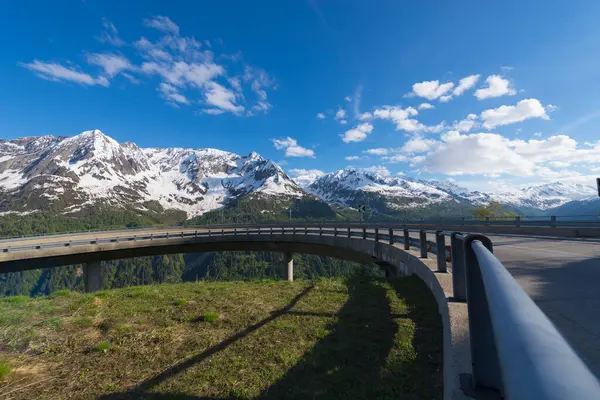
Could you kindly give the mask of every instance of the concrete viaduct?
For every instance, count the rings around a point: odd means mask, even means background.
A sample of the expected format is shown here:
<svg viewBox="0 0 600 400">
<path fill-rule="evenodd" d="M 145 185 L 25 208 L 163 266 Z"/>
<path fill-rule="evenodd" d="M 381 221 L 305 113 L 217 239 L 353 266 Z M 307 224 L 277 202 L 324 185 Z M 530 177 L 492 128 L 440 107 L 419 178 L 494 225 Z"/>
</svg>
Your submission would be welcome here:
<svg viewBox="0 0 600 400">
<path fill-rule="evenodd" d="M 143 229 L 135 230 L 80 233 L 0 240 L 0 273 L 84 263 L 85 290 L 92 291 L 100 289 L 102 261 L 116 259 L 164 254 L 224 251 L 273 251 L 285 254 L 285 278 L 293 281 L 293 253 L 301 252 L 378 265 L 391 277 L 417 275 L 425 282 L 436 300 L 443 327 L 444 353 L 444 399 L 468 399 L 461 376 L 472 376 L 471 388 L 490 388 L 506 394 L 505 398 L 592 399 L 600 394 L 600 385 L 550 322 L 522 290 L 492 253 L 492 242 L 483 236 L 452 233 L 457 231 L 535 234 L 577 237 L 582 236 L 599 236 L 600 228 L 557 226 L 554 220 L 551 226 L 491 226 L 485 223 L 469 226 L 446 224 L 443 232 L 440 225 L 297 224 L 216 226 L 197 228 Z M 452 267 L 450 271 L 446 268 L 445 247 L 449 236 L 452 247 Z M 435 244 L 427 240 L 428 234 L 435 234 Z M 430 252 L 445 255 L 430 260 Z M 418 232 L 420 239 L 410 238 L 410 232 Z"/>
</svg>

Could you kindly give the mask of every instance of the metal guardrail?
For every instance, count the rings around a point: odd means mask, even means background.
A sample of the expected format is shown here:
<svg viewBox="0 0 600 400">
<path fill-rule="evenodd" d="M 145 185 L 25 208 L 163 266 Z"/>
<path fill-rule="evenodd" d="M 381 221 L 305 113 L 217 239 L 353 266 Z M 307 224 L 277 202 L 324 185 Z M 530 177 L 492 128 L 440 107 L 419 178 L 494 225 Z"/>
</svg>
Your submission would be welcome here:
<svg viewBox="0 0 600 400">
<path fill-rule="evenodd" d="M 49 248 L 135 241 L 147 241 L 222 236 L 267 235 L 325 235 L 385 242 L 391 245 L 402 243 L 404 250 L 417 247 L 422 258 L 427 258 L 429 253 L 445 255 L 437 258 L 437 273 L 447 272 L 446 257 L 446 237 L 450 237 L 453 292 L 451 301 L 466 302 L 469 313 L 469 325 L 473 379 L 472 384 L 474 389 L 483 388 L 496 390 L 504 397 L 511 400 L 547 399 L 551 400 L 576 399 L 600 399 L 600 384 L 544 314 L 526 294 L 494 255 L 491 241 L 485 236 L 438 230 L 398 228 L 394 225 L 372 224 L 315 224 L 214 225 L 200 230 L 189 229 L 177 231 L 127 233 L 123 235 L 44 243 L 11 247 L 2 247 L 10 242 L 0 242 L 0 253 L 36 250 Z M 435 234 L 435 243 L 427 240 L 427 233 Z M 410 233 L 419 233 L 419 239 L 413 238 Z"/>
<path fill-rule="evenodd" d="M 518 227 L 524 226 L 537 227 L 570 227 L 574 228 L 581 227 L 600 227 L 600 215 L 577 215 L 575 216 L 549 216 L 543 217 L 529 216 L 507 217 L 491 217 L 480 219 L 473 217 L 453 217 L 433 219 L 406 220 L 382 222 L 344 221 L 290 222 L 270 222 L 213 224 L 209 226 L 216 228 L 223 227 L 248 226 L 278 226 L 285 225 L 290 226 L 294 225 L 327 226 L 343 225 L 392 227 L 396 228 L 439 225 L 440 226 L 495 226 Z M 26 236 L 21 235 L 0 237 L 0 242 L 20 238 L 24 240 L 50 236 L 65 236 L 80 233 L 107 232 L 133 232 L 157 228 L 152 226 L 140 227 L 108 229 L 93 229 L 85 231 L 71 231 L 67 232 L 34 234 Z M 203 228 L 207 226 L 192 225 L 188 226 L 181 226 L 163 227 L 162 229 Z"/>
<path fill-rule="evenodd" d="M 473 387 L 497 390 L 505 399 L 518 400 L 542 399 L 553 400 L 576 399 L 600 399 L 600 383 L 590 371 L 546 316 L 523 290 L 497 258 L 493 254 L 492 242 L 484 235 L 465 235 L 454 233 L 452 237 L 454 284 L 464 280 L 464 286 L 455 287 L 455 298 L 465 295 L 468 309 Z"/>
</svg>

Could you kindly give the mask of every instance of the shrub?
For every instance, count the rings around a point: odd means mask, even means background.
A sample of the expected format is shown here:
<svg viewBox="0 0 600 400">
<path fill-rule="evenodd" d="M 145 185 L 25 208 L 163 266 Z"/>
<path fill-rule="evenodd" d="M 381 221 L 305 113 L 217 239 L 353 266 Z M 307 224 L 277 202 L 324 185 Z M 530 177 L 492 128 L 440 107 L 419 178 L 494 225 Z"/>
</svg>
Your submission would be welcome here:
<svg viewBox="0 0 600 400">
<path fill-rule="evenodd" d="M 214 322 L 218 320 L 219 318 L 219 314 L 216 312 L 208 312 L 203 315 L 203 319 L 201 319 L 205 322 Z"/>
<path fill-rule="evenodd" d="M 107 352 L 111 347 L 111 345 L 109 341 L 104 341 L 95 346 L 95 350 L 99 352 Z"/>
</svg>

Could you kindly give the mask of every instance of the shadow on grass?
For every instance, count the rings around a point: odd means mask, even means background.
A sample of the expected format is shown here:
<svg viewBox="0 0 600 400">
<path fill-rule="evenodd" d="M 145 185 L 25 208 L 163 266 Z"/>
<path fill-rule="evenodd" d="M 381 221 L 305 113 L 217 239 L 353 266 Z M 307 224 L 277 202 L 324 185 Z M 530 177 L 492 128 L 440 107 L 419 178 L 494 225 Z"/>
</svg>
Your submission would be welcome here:
<svg viewBox="0 0 600 400">
<path fill-rule="evenodd" d="M 390 305 L 386 295 L 386 289 L 367 278 L 354 278 L 348 281 L 349 298 L 337 315 L 338 321 L 328 329 L 332 332 L 322 340 L 278 381 L 257 397 L 263 399 L 295 398 L 299 399 L 326 398 L 354 399 L 361 398 L 379 398 L 377 391 L 381 370 L 393 345 L 398 326 L 391 318 Z M 300 313 L 292 311 L 291 313 L 308 316 L 315 315 L 309 312 Z"/>
<path fill-rule="evenodd" d="M 392 314 L 387 285 L 367 278 L 358 277 L 348 280 L 349 298 L 336 316 L 338 320 L 327 329 L 331 332 L 321 340 L 295 365 L 268 388 L 258 395 L 257 399 L 316 399 L 372 399 L 391 398 L 414 399 L 434 399 L 442 397 L 442 327 L 435 300 L 423 282 L 416 276 L 393 281 L 392 285 L 397 295 L 407 306 L 407 314 Z M 284 314 L 291 314 L 311 317 L 334 316 L 328 313 L 292 311 L 297 302 L 311 290 L 310 286 L 301 293 L 288 305 L 267 318 L 197 355 L 143 382 L 129 392 L 104 396 L 100 399 L 129 398 L 156 399 L 209 399 L 176 393 L 147 393 L 151 388 L 182 372 Z"/>
<path fill-rule="evenodd" d="M 172 394 L 145 393 L 155 386 L 201 362 L 211 356 L 269 323 L 288 312 L 305 296 L 314 288 L 310 285 L 297 295 L 293 299 L 289 304 L 281 309 L 274 312 L 268 317 L 209 348 L 203 352 L 172 366 L 161 373 L 140 383 L 129 391 L 125 393 L 114 393 L 104 396 L 99 397 L 99 399 L 199 399 L 203 398 L 186 395 L 170 393 Z"/>
<path fill-rule="evenodd" d="M 338 313 L 338 320 L 330 329 L 331 333 L 322 340 L 278 381 L 262 393 L 258 398 L 265 399 L 293 398 L 298 399 L 380 399 L 391 398 L 414 399 L 433 399 L 442 397 L 442 327 L 435 300 L 424 283 L 417 276 L 393 281 L 392 285 L 399 299 L 403 300 L 408 309 L 408 314 L 392 314 L 386 289 L 375 281 L 355 279 L 348 281 L 350 298 Z M 290 314 L 311 316 L 311 312 L 303 313 L 291 311 Z"/>
</svg>

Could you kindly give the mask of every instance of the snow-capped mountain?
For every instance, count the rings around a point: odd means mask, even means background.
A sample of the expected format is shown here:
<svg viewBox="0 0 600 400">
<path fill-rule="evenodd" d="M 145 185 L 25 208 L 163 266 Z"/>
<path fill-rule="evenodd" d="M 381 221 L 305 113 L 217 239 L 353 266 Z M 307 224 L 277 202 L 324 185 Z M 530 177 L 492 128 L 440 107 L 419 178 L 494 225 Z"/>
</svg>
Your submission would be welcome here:
<svg viewBox="0 0 600 400">
<path fill-rule="evenodd" d="M 459 212 L 459 207 L 474 207 L 496 200 L 508 206 L 522 210 L 548 210 L 597 197 L 596 188 L 589 186 L 556 182 L 507 192 L 491 194 L 468 190 L 451 180 L 419 180 L 406 177 L 392 177 L 383 170 L 348 168 L 327 174 L 316 173 L 291 179 L 279 166 L 253 152 L 245 156 L 214 149 L 150 148 L 143 149 L 132 143 L 119 143 L 96 129 L 71 137 L 27 137 L 11 140 L 0 140 L 0 212 L 27 212 L 39 210 L 69 213 L 99 204 L 118 207 L 128 205 L 142 210 L 156 203 L 167 209 L 185 210 L 189 218 L 222 207 L 230 200 L 246 195 L 265 196 L 269 199 L 282 198 L 300 198 L 311 194 L 330 204 L 353 207 L 366 203 L 376 212 L 393 212 L 441 205 L 447 212 Z"/>
<path fill-rule="evenodd" d="M 479 206 L 494 200 L 513 208 L 527 210 L 534 209 L 544 211 L 575 201 L 595 199 L 597 195 L 596 188 L 590 186 L 557 182 L 519 189 L 507 192 L 490 194 L 477 191 L 472 191 L 457 184 L 452 180 L 417 180 L 406 177 L 391 177 L 368 169 L 347 168 L 335 172 L 319 176 L 302 176 L 294 179 L 303 189 L 327 202 L 353 207 L 377 197 L 388 208 L 398 210 L 445 203 L 463 204 L 475 206 Z"/>
<path fill-rule="evenodd" d="M 348 167 L 342 170 L 320 176 L 306 185 L 306 181 L 303 189 L 327 202 L 351 206 L 356 206 L 367 201 L 383 201 L 386 208 L 394 209 L 413 208 L 430 204 L 453 200 L 453 196 L 447 192 L 439 189 L 425 182 L 403 177 L 391 177 L 376 171 Z"/>
<path fill-rule="evenodd" d="M 597 191 L 595 187 L 573 183 L 568 183 L 557 182 L 537 186 L 533 186 L 518 190 L 502 193 L 494 194 L 489 197 L 504 204 L 519 207 L 529 207 L 544 210 L 561 206 L 572 201 L 595 199 L 597 196 Z"/>
<path fill-rule="evenodd" d="M 251 193 L 255 194 L 300 197 L 305 195 L 301 188 L 285 174 L 279 166 L 255 153 L 243 156 L 214 149 L 151 148 L 143 150 L 131 142 L 121 144 L 97 130 L 91 130 L 72 137 L 30 137 L 11 140 L 0 140 L 0 211 L 31 211 L 41 209 L 51 209 L 68 212 L 99 203 L 106 205 L 136 205 L 142 210 L 147 201 L 156 201 L 167 209 L 180 209 L 193 216 L 221 207 L 230 199 Z"/>
</svg>

